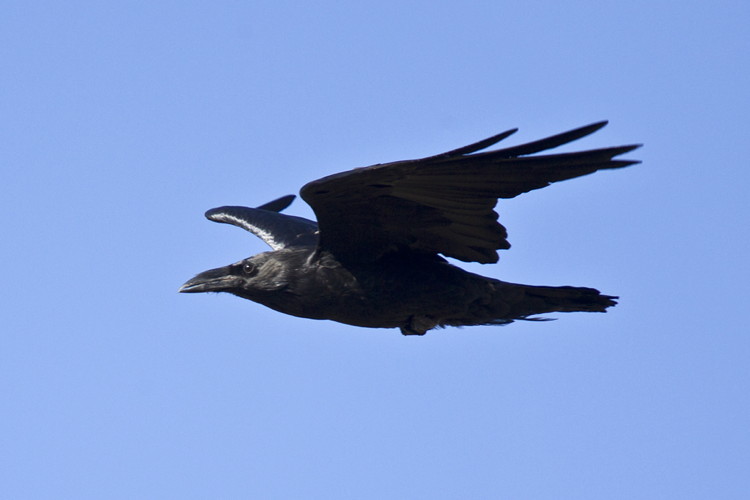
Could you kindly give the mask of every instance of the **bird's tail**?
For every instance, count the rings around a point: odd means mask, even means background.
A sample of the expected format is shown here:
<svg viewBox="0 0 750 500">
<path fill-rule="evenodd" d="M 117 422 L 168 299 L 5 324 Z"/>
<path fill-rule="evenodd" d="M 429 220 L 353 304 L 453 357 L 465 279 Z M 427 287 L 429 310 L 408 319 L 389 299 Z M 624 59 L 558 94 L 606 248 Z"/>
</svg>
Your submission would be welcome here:
<svg viewBox="0 0 750 500">
<path fill-rule="evenodd" d="M 494 290 L 492 303 L 481 305 L 482 311 L 475 311 L 476 318 L 484 316 L 484 324 L 506 324 L 518 320 L 545 320 L 536 315 L 554 312 L 605 312 L 607 308 L 616 305 L 616 296 L 603 295 L 597 290 L 592 288 L 565 286 L 556 287 L 523 285 L 503 282 L 493 282 Z"/>
</svg>

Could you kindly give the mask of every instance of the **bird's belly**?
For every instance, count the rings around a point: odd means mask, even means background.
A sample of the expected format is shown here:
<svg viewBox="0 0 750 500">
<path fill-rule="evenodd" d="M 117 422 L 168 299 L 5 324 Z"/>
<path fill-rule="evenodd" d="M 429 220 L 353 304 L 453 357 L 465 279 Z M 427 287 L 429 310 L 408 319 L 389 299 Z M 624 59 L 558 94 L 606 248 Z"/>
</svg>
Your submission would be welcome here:
<svg viewBox="0 0 750 500">
<path fill-rule="evenodd" d="M 475 300 L 478 289 L 468 278 L 470 274 L 450 265 L 409 268 L 380 266 L 376 269 L 323 269 L 316 274 L 316 279 L 305 286 L 295 286 L 289 290 L 287 300 L 273 308 L 291 315 L 315 319 L 327 319 L 355 326 L 378 328 L 392 328 L 402 326 L 415 316 L 444 317 L 454 316 L 465 312 L 467 304 Z"/>
</svg>

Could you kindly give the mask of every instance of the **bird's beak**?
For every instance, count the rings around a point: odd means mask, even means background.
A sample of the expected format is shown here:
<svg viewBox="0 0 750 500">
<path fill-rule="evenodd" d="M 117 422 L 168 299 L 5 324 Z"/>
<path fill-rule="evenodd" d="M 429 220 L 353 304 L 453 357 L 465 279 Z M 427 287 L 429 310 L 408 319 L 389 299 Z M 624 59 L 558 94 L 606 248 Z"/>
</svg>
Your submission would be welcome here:
<svg viewBox="0 0 750 500">
<path fill-rule="evenodd" d="M 233 275 L 230 270 L 229 266 L 206 271 L 199 274 L 182 285 L 178 292 L 187 293 L 214 292 L 224 291 L 238 285 L 241 280 L 238 276 Z"/>
</svg>

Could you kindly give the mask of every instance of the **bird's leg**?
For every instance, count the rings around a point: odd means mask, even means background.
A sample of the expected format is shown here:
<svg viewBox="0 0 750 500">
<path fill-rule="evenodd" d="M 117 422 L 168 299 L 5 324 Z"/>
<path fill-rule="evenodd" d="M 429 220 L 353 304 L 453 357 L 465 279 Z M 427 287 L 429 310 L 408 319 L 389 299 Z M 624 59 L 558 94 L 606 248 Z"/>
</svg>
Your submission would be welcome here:
<svg viewBox="0 0 750 500">
<path fill-rule="evenodd" d="M 433 319 L 427 316 L 411 316 L 407 324 L 400 327 L 401 333 L 404 335 L 417 335 L 422 336 L 429 330 L 437 326 L 437 322 Z"/>
</svg>

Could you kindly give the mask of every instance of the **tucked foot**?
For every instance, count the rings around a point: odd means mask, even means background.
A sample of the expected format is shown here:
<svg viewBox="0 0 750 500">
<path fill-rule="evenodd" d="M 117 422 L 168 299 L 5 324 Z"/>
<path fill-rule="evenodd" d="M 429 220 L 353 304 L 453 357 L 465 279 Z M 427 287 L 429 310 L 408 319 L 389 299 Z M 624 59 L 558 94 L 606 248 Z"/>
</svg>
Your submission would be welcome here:
<svg viewBox="0 0 750 500">
<path fill-rule="evenodd" d="M 402 335 L 417 335 L 422 336 L 429 330 L 437 326 L 437 323 L 434 319 L 427 316 L 411 316 L 406 324 L 400 327 Z"/>
</svg>

